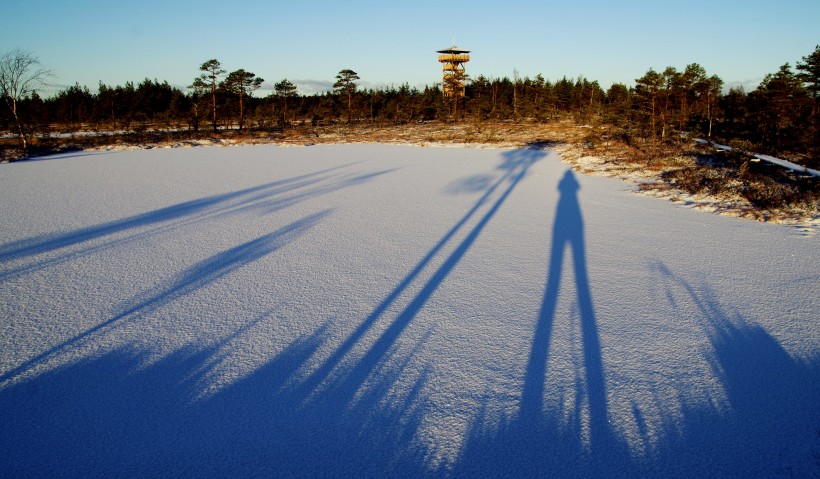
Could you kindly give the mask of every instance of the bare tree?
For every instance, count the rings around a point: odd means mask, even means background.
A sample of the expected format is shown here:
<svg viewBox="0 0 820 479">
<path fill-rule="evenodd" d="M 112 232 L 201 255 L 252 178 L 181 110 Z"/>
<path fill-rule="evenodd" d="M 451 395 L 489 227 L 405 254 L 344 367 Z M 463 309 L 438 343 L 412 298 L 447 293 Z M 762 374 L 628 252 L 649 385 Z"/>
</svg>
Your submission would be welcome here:
<svg viewBox="0 0 820 479">
<path fill-rule="evenodd" d="M 15 49 L 0 56 L 0 94 L 12 113 L 18 132 L 24 153 L 28 151 L 28 142 L 25 130 L 19 114 L 18 103 L 27 97 L 34 94 L 37 88 L 41 88 L 46 85 L 46 81 L 53 73 L 49 70 L 41 67 L 37 58 L 30 53 L 19 49 Z"/>
</svg>

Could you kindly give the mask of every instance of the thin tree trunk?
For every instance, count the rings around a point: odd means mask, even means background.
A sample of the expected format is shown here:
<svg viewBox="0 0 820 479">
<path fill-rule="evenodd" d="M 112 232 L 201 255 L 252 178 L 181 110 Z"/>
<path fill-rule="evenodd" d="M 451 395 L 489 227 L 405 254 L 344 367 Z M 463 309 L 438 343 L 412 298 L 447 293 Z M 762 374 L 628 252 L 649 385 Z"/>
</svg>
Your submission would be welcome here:
<svg viewBox="0 0 820 479">
<path fill-rule="evenodd" d="M 244 123 L 243 98 L 243 91 L 240 87 L 239 96 L 240 117 L 239 122 L 239 128 L 240 132 L 243 129 Z"/>
<path fill-rule="evenodd" d="M 513 86 L 513 101 L 514 119 L 518 121 L 518 97 L 517 78 L 516 81 Z"/>
<path fill-rule="evenodd" d="M 214 80 L 212 83 L 212 121 L 213 131 L 215 132 L 217 131 L 216 100 L 216 84 Z"/>
<path fill-rule="evenodd" d="M 27 154 L 28 148 L 27 139 L 22 125 L 19 120 L 17 109 L 17 104 L 16 100 L 12 97 L 8 96 L 6 100 L 8 104 L 10 100 L 10 103 L 9 105 L 13 115 L 18 131 L 20 139 L 21 144 L 24 154 Z"/>
<path fill-rule="evenodd" d="M 656 119 L 655 102 L 655 98 L 653 95 L 651 102 L 651 120 L 652 134 L 652 138 L 653 154 L 656 147 Z"/>
<path fill-rule="evenodd" d="M 534 95 L 534 98 L 533 113 L 536 119 L 536 121 L 540 121 L 539 100 L 538 102 L 539 94 L 537 88 Z"/>
<path fill-rule="evenodd" d="M 709 139 L 711 138 L 712 126 L 712 118 L 711 97 L 707 100 L 707 105 L 708 127 L 708 131 L 707 138 Z"/>
</svg>

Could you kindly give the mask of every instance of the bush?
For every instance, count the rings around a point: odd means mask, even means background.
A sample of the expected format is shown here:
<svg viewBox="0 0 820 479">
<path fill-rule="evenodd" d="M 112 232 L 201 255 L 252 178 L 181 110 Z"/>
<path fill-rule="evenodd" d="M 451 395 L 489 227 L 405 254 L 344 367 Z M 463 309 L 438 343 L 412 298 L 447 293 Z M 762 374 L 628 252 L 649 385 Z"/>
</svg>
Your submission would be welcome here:
<svg viewBox="0 0 820 479">
<path fill-rule="evenodd" d="M 750 157 L 738 151 L 724 152 L 708 156 L 698 155 L 695 162 L 681 168 L 665 172 L 662 176 L 674 186 L 692 194 L 707 194 L 717 196 L 741 196 L 759 209 L 775 209 L 796 206 L 808 207 L 816 210 L 820 204 L 820 182 L 817 178 L 804 176 L 767 163 L 750 162 Z"/>
</svg>

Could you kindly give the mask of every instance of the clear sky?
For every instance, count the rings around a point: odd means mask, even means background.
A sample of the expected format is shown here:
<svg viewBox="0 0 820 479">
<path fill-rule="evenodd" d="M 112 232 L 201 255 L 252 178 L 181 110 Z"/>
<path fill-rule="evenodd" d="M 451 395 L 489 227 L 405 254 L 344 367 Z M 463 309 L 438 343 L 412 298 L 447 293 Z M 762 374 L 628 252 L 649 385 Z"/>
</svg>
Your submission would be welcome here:
<svg viewBox="0 0 820 479">
<path fill-rule="evenodd" d="M 784 63 L 794 64 L 820 44 L 820 0 L 741 1 L 693 0 L 670 2 L 654 0 L 601 1 L 597 0 L 417 1 L 403 2 L 356 0 L 221 1 L 7 0 L 0 10 L 0 51 L 20 48 L 34 53 L 44 66 L 56 72 L 53 82 L 55 90 L 78 83 L 95 91 L 99 81 L 112 86 L 152 78 L 183 88 L 199 74 L 198 65 L 211 58 L 219 59 L 227 71 L 243 68 L 266 79 L 265 90 L 285 77 L 298 85 L 301 93 L 311 93 L 331 85 L 338 70 L 349 68 L 360 74 L 362 86 L 402 85 L 421 86 L 441 81 L 435 51 L 453 44 L 472 51 L 467 70 L 471 76 L 505 77 L 542 75 L 549 80 L 582 75 L 608 88 L 614 81 L 631 85 L 651 67 L 659 71 L 670 65 L 680 69 L 693 62 L 721 77 L 728 86 L 743 84 L 749 90 Z"/>
</svg>

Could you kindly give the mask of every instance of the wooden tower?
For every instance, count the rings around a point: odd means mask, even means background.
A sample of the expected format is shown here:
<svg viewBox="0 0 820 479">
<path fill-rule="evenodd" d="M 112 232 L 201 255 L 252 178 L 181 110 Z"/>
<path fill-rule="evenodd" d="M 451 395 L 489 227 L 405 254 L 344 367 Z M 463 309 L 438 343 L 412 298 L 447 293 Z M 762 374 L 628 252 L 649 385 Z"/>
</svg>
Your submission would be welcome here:
<svg viewBox="0 0 820 479">
<path fill-rule="evenodd" d="M 443 64 L 443 74 L 442 89 L 444 97 L 450 99 L 452 103 L 451 112 L 452 116 L 456 117 L 458 102 L 465 94 L 466 81 L 467 79 L 464 64 L 470 60 L 469 51 L 461 49 L 454 45 L 452 47 L 439 51 L 438 61 Z"/>
</svg>

